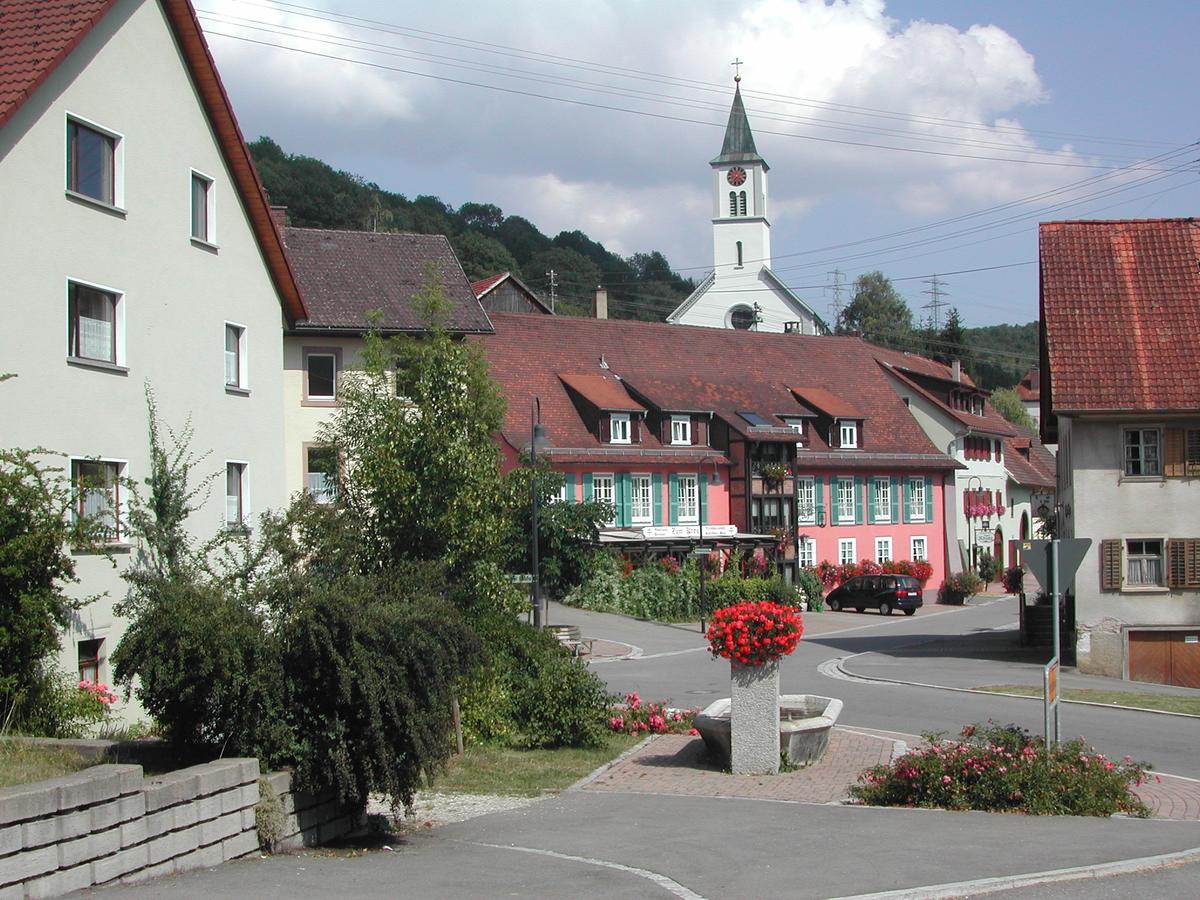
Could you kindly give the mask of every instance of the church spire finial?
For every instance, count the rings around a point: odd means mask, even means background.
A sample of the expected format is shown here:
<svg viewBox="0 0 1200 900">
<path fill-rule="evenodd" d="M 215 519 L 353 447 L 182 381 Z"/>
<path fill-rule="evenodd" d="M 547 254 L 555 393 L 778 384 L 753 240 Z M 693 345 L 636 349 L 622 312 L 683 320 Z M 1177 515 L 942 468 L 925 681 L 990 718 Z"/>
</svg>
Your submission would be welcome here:
<svg viewBox="0 0 1200 900">
<path fill-rule="evenodd" d="M 741 79 L 740 72 L 740 67 L 743 63 L 739 58 L 735 57 L 735 60 L 730 63 L 735 69 L 735 75 L 734 79 L 735 83 L 740 83 Z"/>
</svg>

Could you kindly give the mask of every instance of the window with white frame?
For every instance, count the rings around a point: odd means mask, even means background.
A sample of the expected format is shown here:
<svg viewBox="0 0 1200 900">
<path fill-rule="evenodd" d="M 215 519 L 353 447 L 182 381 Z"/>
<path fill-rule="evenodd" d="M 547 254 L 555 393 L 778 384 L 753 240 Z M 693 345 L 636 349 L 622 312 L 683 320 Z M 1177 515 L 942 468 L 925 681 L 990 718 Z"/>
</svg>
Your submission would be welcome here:
<svg viewBox="0 0 1200 900">
<path fill-rule="evenodd" d="M 697 479 L 695 475 L 678 475 L 677 480 L 678 493 L 677 504 L 678 522 L 685 524 L 697 523 L 699 519 Z"/>
<path fill-rule="evenodd" d="M 910 538 L 910 559 L 915 562 L 920 561 L 928 561 L 928 547 L 927 538 L 923 536 L 914 536 Z"/>
<path fill-rule="evenodd" d="M 652 477 L 647 474 L 633 474 L 631 478 L 631 524 L 652 524 L 653 510 Z"/>
<path fill-rule="evenodd" d="M 248 373 L 247 360 L 246 331 L 245 327 L 234 323 L 226 322 L 224 326 L 224 374 L 226 387 L 244 389 L 248 387 Z"/>
<path fill-rule="evenodd" d="M 855 520 L 855 502 L 854 491 L 855 485 L 852 478 L 839 478 L 837 482 L 837 519 L 840 524 L 853 524 Z"/>
<path fill-rule="evenodd" d="M 1125 587 L 1159 587 L 1165 584 L 1164 548 L 1162 539 L 1128 539 L 1126 543 L 1126 558 Z"/>
<path fill-rule="evenodd" d="M 123 202 L 123 140 L 115 133 L 73 117 L 67 117 L 67 161 L 66 188 L 70 192 L 112 207 L 120 207 Z"/>
<path fill-rule="evenodd" d="M 73 507 L 73 518 L 77 521 L 90 520 L 99 529 L 101 539 L 112 544 L 123 541 L 125 527 L 120 485 L 124 464 L 116 461 L 85 459 L 72 459 L 71 464 L 71 475 L 74 494 Z"/>
<path fill-rule="evenodd" d="M 841 538 L 838 542 L 838 552 L 839 564 L 849 564 L 857 562 L 856 540 L 853 538 Z"/>
<path fill-rule="evenodd" d="M 306 380 L 306 398 L 310 400 L 331 402 L 336 400 L 337 393 L 338 361 L 337 353 L 329 352 L 309 352 L 305 354 Z"/>
<path fill-rule="evenodd" d="M 797 561 L 800 568 L 813 568 L 816 564 L 816 543 L 814 538 L 800 538 L 798 549 L 799 551 Z"/>
<path fill-rule="evenodd" d="M 692 425 L 690 417 L 686 416 L 671 416 L 671 443 L 691 445 L 691 429 Z"/>
<path fill-rule="evenodd" d="M 612 413 L 610 416 L 610 442 L 616 444 L 627 444 L 631 443 L 631 434 L 630 415 L 627 413 Z"/>
<path fill-rule="evenodd" d="M 843 449 L 852 449 L 857 448 L 858 444 L 857 439 L 857 423 L 854 421 L 843 421 L 839 422 L 839 447 Z"/>
<path fill-rule="evenodd" d="M 917 477 L 908 479 L 908 492 L 907 501 L 909 522 L 924 522 L 926 515 L 925 478 Z"/>
<path fill-rule="evenodd" d="M 816 520 L 815 491 L 815 481 L 813 477 L 797 477 L 795 486 L 797 507 L 796 521 L 801 524 L 815 524 Z"/>
<path fill-rule="evenodd" d="M 308 494 L 318 503 L 332 503 L 336 498 L 337 453 L 333 447 L 316 445 L 306 447 L 305 452 L 306 482 L 305 487 Z"/>
<path fill-rule="evenodd" d="M 875 522 L 891 522 L 891 502 L 890 479 L 886 477 L 878 477 L 873 479 L 872 484 Z"/>
<path fill-rule="evenodd" d="M 875 560 L 879 563 L 883 563 L 891 561 L 892 557 L 892 537 L 875 537 Z"/>
<path fill-rule="evenodd" d="M 213 179 L 193 170 L 191 174 L 191 238 L 210 244 L 216 244 L 215 186 Z"/>
<path fill-rule="evenodd" d="M 245 462 L 231 462 L 226 463 L 226 502 L 225 523 L 227 527 L 234 528 L 244 527 L 248 520 L 247 487 L 246 478 L 247 466 Z"/>
<path fill-rule="evenodd" d="M 85 680 L 97 683 L 101 681 L 101 667 L 104 661 L 103 650 L 104 639 L 87 639 L 77 642 L 77 663 L 80 680 Z"/>
<path fill-rule="evenodd" d="M 613 474 L 595 474 L 593 478 L 593 499 L 597 502 L 605 502 L 613 506 L 613 517 L 603 524 L 610 526 L 615 525 L 616 507 L 615 491 L 614 486 L 615 482 Z"/>
<path fill-rule="evenodd" d="M 1159 428 L 1126 428 L 1124 432 L 1124 474 L 1131 477 L 1144 476 L 1158 476 L 1162 475 L 1160 450 L 1161 446 L 1161 433 Z"/>
<path fill-rule="evenodd" d="M 74 359 L 95 361 L 117 365 L 124 365 L 124 309 L 123 296 L 117 291 L 72 281 L 68 283 L 68 355 Z"/>
</svg>

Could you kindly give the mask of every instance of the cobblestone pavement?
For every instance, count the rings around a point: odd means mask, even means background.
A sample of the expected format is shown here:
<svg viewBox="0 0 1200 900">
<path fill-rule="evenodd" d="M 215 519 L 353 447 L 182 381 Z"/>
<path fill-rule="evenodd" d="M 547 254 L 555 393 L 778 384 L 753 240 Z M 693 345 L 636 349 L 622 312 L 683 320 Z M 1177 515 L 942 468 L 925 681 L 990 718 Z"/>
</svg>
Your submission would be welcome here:
<svg viewBox="0 0 1200 900">
<path fill-rule="evenodd" d="M 1200 783 L 1191 779 L 1164 774 L 1156 777 L 1152 775 L 1149 781 L 1134 790 L 1151 809 L 1154 817 L 1165 819 L 1195 821 L 1200 820 Z"/>
<path fill-rule="evenodd" d="M 722 771 L 704 756 L 701 737 L 686 735 L 662 735 L 654 737 L 646 746 L 618 763 L 584 786 L 583 790 L 797 801 L 813 803 L 834 803 L 847 799 L 849 786 L 855 783 L 860 772 L 873 765 L 889 762 L 898 744 L 890 740 L 842 728 L 835 728 L 831 733 L 828 750 L 820 761 L 801 770 L 769 776 L 735 776 Z"/>
</svg>

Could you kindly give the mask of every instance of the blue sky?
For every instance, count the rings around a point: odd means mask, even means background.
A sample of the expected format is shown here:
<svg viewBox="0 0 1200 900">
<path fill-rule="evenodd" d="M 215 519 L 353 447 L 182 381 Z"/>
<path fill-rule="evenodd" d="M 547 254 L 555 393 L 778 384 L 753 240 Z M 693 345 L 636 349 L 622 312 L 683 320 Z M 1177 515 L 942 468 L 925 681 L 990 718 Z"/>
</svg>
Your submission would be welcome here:
<svg viewBox="0 0 1200 900">
<path fill-rule="evenodd" d="M 1194 36 L 1200 28 L 1200 4 L 1192 2 L 930 2 L 926 0 L 795 0 L 548 3 L 541 0 L 403 5 L 373 0 L 195 0 L 245 135 L 271 134 L 287 151 L 314 155 L 405 195 L 436 194 L 451 205 L 483 200 L 530 219 L 548 234 L 578 227 L 620 253 L 659 249 L 685 274 L 702 277 L 712 260 L 707 161 L 718 152 L 731 94 L 729 59 L 745 59 L 742 87 L 759 150 L 771 166 L 772 267 L 818 310 L 827 311 L 836 268 L 847 282 L 863 271 L 881 269 L 919 312 L 930 275 L 941 274 L 949 298 L 970 325 L 1031 321 L 1037 315 L 1037 220 L 1193 215 L 1200 204 L 1194 107 Z"/>
</svg>

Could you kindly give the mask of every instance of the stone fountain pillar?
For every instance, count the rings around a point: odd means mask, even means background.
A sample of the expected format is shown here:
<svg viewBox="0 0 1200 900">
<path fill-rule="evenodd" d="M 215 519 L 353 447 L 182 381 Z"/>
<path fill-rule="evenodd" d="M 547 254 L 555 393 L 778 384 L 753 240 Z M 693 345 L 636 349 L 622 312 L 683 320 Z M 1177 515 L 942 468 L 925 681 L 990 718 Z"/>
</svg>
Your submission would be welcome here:
<svg viewBox="0 0 1200 900">
<path fill-rule="evenodd" d="M 779 659 L 757 666 L 744 666 L 736 662 L 731 662 L 731 770 L 733 774 L 761 775 L 778 773 L 780 764 Z"/>
</svg>

